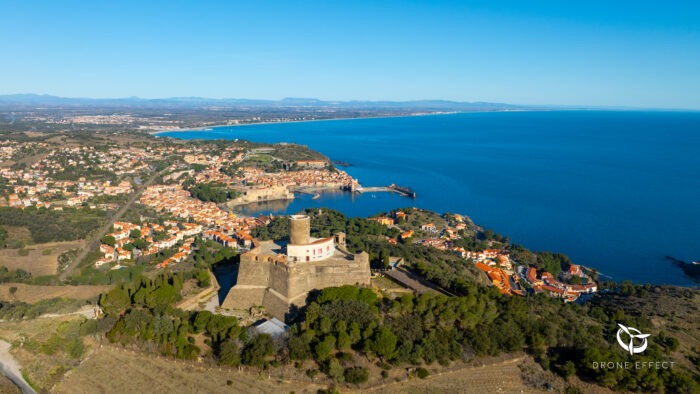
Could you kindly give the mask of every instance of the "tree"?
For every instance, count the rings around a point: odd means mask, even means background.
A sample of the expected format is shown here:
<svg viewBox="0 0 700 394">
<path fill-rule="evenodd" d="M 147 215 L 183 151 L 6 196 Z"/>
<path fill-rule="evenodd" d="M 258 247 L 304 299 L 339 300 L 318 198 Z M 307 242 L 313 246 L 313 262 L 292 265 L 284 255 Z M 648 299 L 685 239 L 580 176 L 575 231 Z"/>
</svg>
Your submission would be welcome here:
<svg viewBox="0 0 700 394">
<path fill-rule="evenodd" d="M 130 233 L 130 238 L 137 239 L 141 237 L 141 231 L 138 229 L 132 229 Z"/>
<path fill-rule="evenodd" d="M 137 238 L 139 239 L 135 239 L 132 244 L 137 248 L 140 250 L 144 251 L 147 250 L 150 245 L 151 244 L 147 241 L 141 238 Z"/>
<path fill-rule="evenodd" d="M 386 326 L 381 326 L 375 333 L 373 338 L 370 343 L 370 349 L 383 359 L 386 360 L 390 360 L 395 357 L 396 353 L 397 336 L 390 331 Z"/>
<path fill-rule="evenodd" d="M 323 340 L 316 344 L 314 348 L 315 353 L 318 360 L 326 360 L 330 356 L 331 352 L 335 349 L 336 339 L 333 335 L 327 335 Z"/>
<path fill-rule="evenodd" d="M 121 287 L 117 287 L 107 293 L 102 295 L 100 301 L 100 305 L 106 314 L 119 314 L 131 304 L 131 301 L 126 291 L 124 291 Z"/>
<path fill-rule="evenodd" d="M 273 344 L 270 336 L 266 334 L 262 334 L 255 337 L 244 349 L 242 355 L 242 362 L 246 365 L 256 366 L 262 368 L 265 363 L 265 357 L 270 356 L 273 351 Z"/>
<path fill-rule="evenodd" d="M 197 312 L 194 321 L 194 327 L 195 333 L 199 333 L 203 331 L 206 327 L 213 315 L 213 313 L 205 310 Z"/>
<path fill-rule="evenodd" d="M 350 383 L 354 384 L 358 384 L 363 383 L 368 381 L 369 376 L 369 372 L 367 368 L 357 367 L 352 368 L 348 368 L 345 372 L 345 380 Z"/>
<path fill-rule="evenodd" d="M 565 378 L 568 380 L 569 377 L 573 376 L 576 372 L 575 364 L 570 360 L 567 360 L 562 367 L 562 371 Z"/>
<path fill-rule="evenodd" d="M 104 236 L 101 238 L 101 242 L 104 244 L 106 244 L 112 247 L 115 247 L 116 241 L 114 237 L 112 236 Z"/>
<path fill-rule="evenodd" d="M 337 349 L 346 351 L 351 349 L 352 344 L 352 340 L 350 336 L 347 332 L 343 330 L 338 333 L 337 345 Z"/>
<path fill-rule="evenodd" d="M 241 356 L 239 352 L 238 344 L 233 340 L 227 340 L 222 343 L 220 347 L 218 360 L 219 364 L 231 366 L 238 366 L 241 361 Z"/>
<path fill-rule="evenodd" d="M 344 381 L 344 370 L 340 363 L 338 359 L 333 358 L 328 362 L 327 372 L 328 376 L 334 380 L 340 383 Z"/>
<path fill-rule="evenodd" d="M 175 288 L 171 285 L 167 283 L 165 283 L 157 289 L 146 296 L 145 300 L 146 304 L 149 308 L 154 308 L 159 305 L 168 305 L 174 302 L 178 299 L 179 295 L 175 292 Z"/>
</svg>

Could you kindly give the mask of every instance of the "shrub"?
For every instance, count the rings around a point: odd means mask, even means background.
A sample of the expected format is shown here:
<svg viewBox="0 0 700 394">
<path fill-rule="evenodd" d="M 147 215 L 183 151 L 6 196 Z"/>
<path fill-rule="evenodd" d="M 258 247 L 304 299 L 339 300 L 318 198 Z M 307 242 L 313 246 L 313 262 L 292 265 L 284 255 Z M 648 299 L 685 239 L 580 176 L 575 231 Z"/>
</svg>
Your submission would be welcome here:
<svg viewBox="0 0 700 394">
<path fill-rule="evenodd" d="M 424 379 L 428 377 L 430 373 L 429 372 L 427 369 L 423 368 L 419 368 L 416 370 L 416 374 L 420 379 Z"/>
<path fill-rule="evenodd" d="M 355 368 L 350 368 L 345 371 L 345 380 L 350 383 L 354 384 L 358 384 L 363 383 L 368 381 L 369 376 L 369 372 L 367 368 L 357 367 L 353 367 Z"/>
</svg>

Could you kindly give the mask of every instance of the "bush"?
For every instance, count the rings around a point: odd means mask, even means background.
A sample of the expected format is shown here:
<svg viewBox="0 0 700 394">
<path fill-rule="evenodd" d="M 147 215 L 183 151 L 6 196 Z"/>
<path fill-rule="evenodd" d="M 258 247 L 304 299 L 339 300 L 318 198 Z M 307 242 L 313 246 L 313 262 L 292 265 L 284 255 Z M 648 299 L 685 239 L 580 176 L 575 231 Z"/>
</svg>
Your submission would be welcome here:
<svg viewBox="0 0 700 394">
<path fill-rule="evenodd" d="M 350 368 L 345 371 L 345 380 L 350 383 L 354 384 L 358 384 L 367 382 L 369 377 L 369 372 L 367 368 L 357 367 L 353 367 L 355 368 Z"/>
<path fill-rule="evenodd" d="M 419 368 L 416 370 L 416 374 L 420 379 L 424 379 L 428 377 L 430 373 L 429 372 L 427 369 L 423 368 Z"/>
</svg>

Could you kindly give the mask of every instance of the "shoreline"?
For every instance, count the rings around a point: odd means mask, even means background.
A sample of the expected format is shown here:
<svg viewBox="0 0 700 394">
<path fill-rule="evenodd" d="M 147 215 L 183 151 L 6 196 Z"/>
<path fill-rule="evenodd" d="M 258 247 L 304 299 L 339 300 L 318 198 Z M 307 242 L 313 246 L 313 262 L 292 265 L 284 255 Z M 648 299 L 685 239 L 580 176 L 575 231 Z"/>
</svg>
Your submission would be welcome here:
<svg viewBox="0 0 700 394">
<path fill-rule="evenodd" d="M 276 121 L 263 121 L 240 124 L 222 124 L 188 128 L 180 128 L 161 130 L 157 131 L 151 130 L 146 134 L 158 136 L 164 133 L 191 132 L 203 132 L 214 131 L 206 129 L 211 129 L 225 127 L 252 126 L 256 125 L 277 124 L 315 122 L 368 119 L 391 118 L 402 118 L 426 116 L 435 116 L 461 114 L 497 112 L 519 112 L 548 111 L 545 109 L 506 109 L 502 110 L 485 111 L 483 110 L 475 111 L 457 111 L 441 112 L 419 113 L 395 115 L 385 115 L 353 117 L 346 117 L 327 119 L 294 120 Z"/>
</svg>

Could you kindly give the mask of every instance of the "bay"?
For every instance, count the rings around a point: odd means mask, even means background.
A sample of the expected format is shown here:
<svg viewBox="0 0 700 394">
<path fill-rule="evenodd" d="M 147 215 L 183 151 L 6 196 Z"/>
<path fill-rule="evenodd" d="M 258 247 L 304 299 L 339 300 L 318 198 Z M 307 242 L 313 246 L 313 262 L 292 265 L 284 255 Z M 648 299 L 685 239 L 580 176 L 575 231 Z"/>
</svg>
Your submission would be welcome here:
<svg viewBox="0 0 700 394">
<path fill-rule="evenodd" d="M 244 139 L 257 142 L 292 142 L 306 145 L 336 160 L 353 164 L 344 169 L 366 186 L 384 186 L 393 183 L 413 189 L 418 194 L 415 200 L 387 193 L 368 193 L 354 197 L 344 193 L 325 194 L 314 200 L 305 196 L 288 204 L 248 207 L 246 212 L 294 213 L 306 207 L 327 207 L 339 210 L 350 216 L 365 216 L 399 207 L 415 206 L 441 212 L 455 212 L 468 215 L 477 223 L 504 235 L 532 250 L 545 250 L 567 254 L 577 263 L 593 267 L 618 281 L 627 279 L 639 283 L 694 285 L 664 257 L 671 256 L 685 261 L 700 260 L 700 162 L 697 155 L 700 144 L 700 112 L 617 111 L 521 111 L 283 123 L 217 127 L 210 129 L 158 134 L 185 139 Z"/>
</svg>

